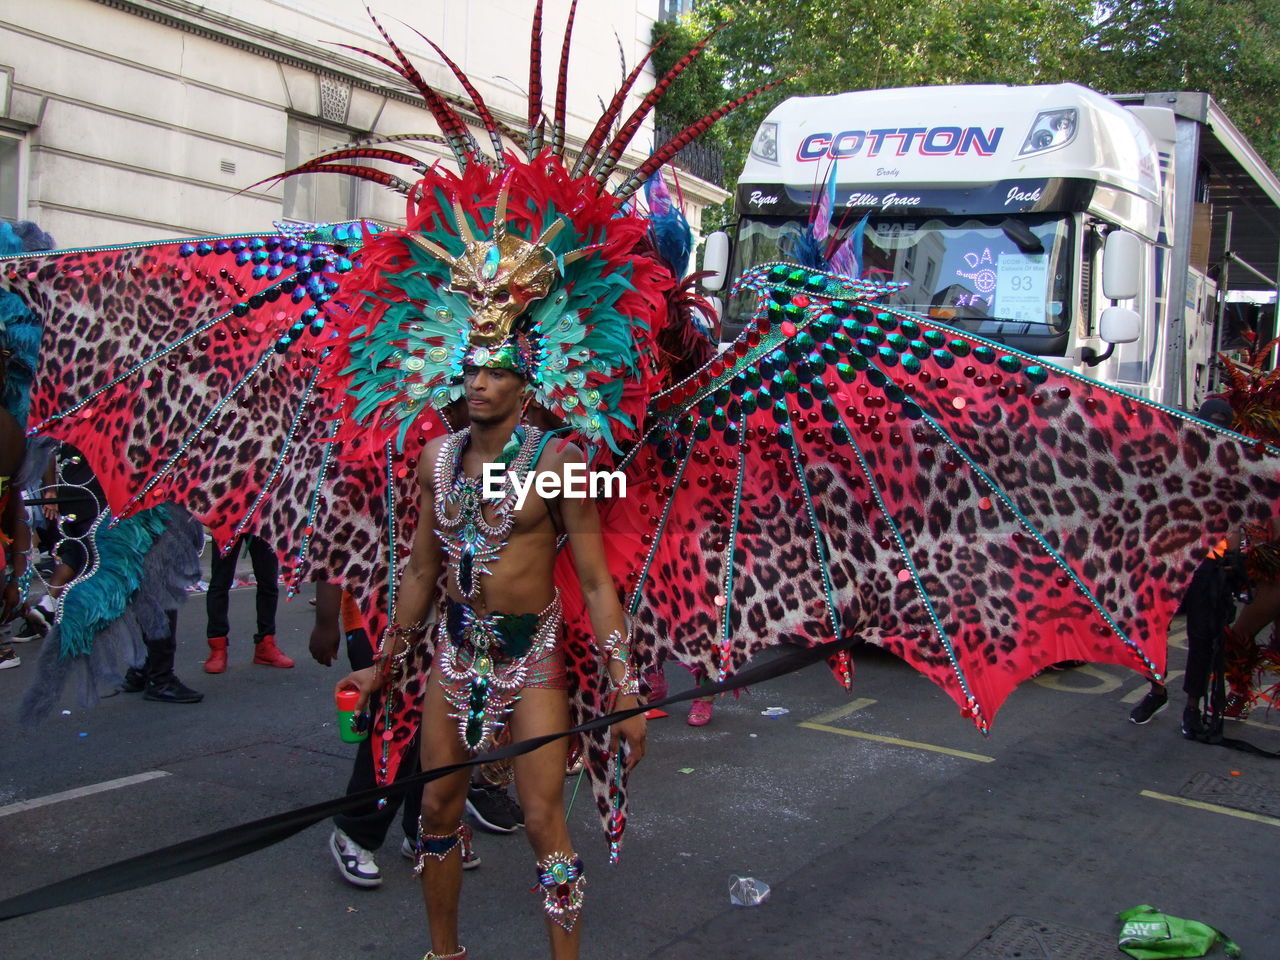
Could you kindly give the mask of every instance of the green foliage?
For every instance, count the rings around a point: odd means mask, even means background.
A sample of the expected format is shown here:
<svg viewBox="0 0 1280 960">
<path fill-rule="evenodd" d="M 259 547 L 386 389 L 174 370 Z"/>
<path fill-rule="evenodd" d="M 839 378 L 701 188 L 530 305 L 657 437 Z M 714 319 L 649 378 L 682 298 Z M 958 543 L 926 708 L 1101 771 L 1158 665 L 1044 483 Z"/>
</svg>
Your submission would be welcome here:
<svg viewBox="0 0 1280 960">
<path fill-rule="evenodd" d="M 726 173 L 733 177 L 740 170 L 757 125 L 785 97 L 916 85 L 989 83 L 1022 84 L 1076 82 L 1104 92 L 1202 90 L 1214 95 L 1272 168 L 1280 167 L 1280 2 L 1272 0 L 848 0 L 702 0 L 690 21 L 655 26 L 655 37 L 671 37 L 657 59 L 660 69 L 676 61 L 710 28 L 726 24 L 703 60 L 674 85 L 664 102 L 662 115 L 673 124 L 692 122 L 732 97 L 782 76 L 785 82 L 719 123 L 715 141 L 726 146 Z"/>
<path fill-rule="evenodd" d="M 655 111 L 660 124 L 673 131 L 679 131 L 698 121 L 724 104 L 729 97 L 724 86 L 724 77 L 727 70 L 723 54 L 712 45 L 681 73 Z M 652 63 L 656 76 L 662 77 L 702 39 L 688 21 L 667 21 L 654 23 L 652 42 L 655 46 Z M 704 143 L 722 146 L 728 141 L 724 130 L 718 123 L 701 138 Z"/>
</svg>

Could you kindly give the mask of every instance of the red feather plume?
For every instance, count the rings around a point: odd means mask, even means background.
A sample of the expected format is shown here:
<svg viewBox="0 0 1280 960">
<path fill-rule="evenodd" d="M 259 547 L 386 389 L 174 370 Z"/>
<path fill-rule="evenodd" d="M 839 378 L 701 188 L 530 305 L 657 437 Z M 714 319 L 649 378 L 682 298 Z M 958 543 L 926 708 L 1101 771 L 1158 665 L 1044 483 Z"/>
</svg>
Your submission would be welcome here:
<svg viewBox="0 0 1280 960">
<path fill-rule="evenodd" d="M 481 158 L 478 147 L 465 124 L 455 111 L 421 76 L 413 64 L 400 49 L 370 9 L 366 7 L 372 22 L 399 61 L 399 67 L 379 55 L 363 50 L 358 51 L 371 56 L 389 66 L 414 86 L 422 96 L 432 114 L 451 141 L 451 146 L 460 164 L 465 165 L 468 160 Z"/>
<path fill-rule="evenodd" d="M 645 66 L 659 47 L 666 42 L 664 39 L 650 49 L 625 79 L 623 83 L 600 118 L 586 142 L 573 170 L 574 177 L 584 174 L 596 157 L 621 109 L 625 99 Z"/>
<path fill-rule="evenodd" d="M 578 0 L 572 0 L 563 38 L 557 85 L 554 120 L 552 136 L 552 152 L 557 156 L 563 156 L 565 139 L 565 125 L 567 109 L 567 77 L 572 33 Z"/>
<path fill-rule="evenodd" d="M 454 74 L 470 98 L 481 121 L 489 135 L 494 148 L 495 159 L 500 170 L 503 166 L 503 151 L 500 134 L 496 122 L 480 94 L 468 77 L 444 51 L 439 45 L 414 28 L 410 27 L 421 39 L 432 47 Z"/>
<path fill-rule="evenodd" d="M 790 78 L 786 77 L 771 82 L 722 106 L 688 127 L 652 155 L 647 161 L 634 171 L 615 193 L 618 198 L 626 199 L 633 193 L 655 172 L 682 149 L 703 133 L 720 118 L 751 100 L 755 97 Z"/>
<path fill-rule="evenodd" d="M 632 114 L 609 146 L 604 157 L 597 165 L 594 171 L 596 180 L 603 183 L 613 169 L 645 118 L 673 82 L 703 51 L 714 36 L 726 27 L 728 23 L 715 27 L 679 61 L 675 64 L 650 92 Z"/>
<path fill-rule="evenodd" d="M 537 143 L 542 138 L 536 134 L 542 111 L 542 22 L 543 0 L 537 0 L 531 31 L 530 72 L 528 90 L 528 110 L 527 127 L 528 139 L 526 147 L 528 157 L 531 161 L 538 148 Z"/>
</svg>

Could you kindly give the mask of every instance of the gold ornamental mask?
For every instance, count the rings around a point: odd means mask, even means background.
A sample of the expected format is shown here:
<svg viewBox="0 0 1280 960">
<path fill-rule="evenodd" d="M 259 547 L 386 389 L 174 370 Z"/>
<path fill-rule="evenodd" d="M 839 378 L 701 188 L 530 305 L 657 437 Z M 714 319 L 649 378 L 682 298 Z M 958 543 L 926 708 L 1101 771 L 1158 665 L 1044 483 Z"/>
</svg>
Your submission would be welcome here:
<svg viewBox="0 0 1280 960">
<path fill-rule="evenodd" d="M 452 206 L 457 233 L 464 243 L 463 253 L 455 257 L 434 242 L 418 234 L 409 234 L 408 239 L 449 266 L 452 289 L 466 296 L 472 308 L 471 330 L 467 341 L 473 346 L 496 346 L 509 338 L 518 320 L 533 303 L 546 297 L 557 279 L 562 265 L 592 251 L 595 246 L 576 250 L 558 259 L 547 247 L 567 223 L 561 218 L 553 221 L 533 243 L 506 233 L 507 190 L 505 184 L 498 196 L 490 239 L 475 236 L 457 199 Z"/>
</svg>

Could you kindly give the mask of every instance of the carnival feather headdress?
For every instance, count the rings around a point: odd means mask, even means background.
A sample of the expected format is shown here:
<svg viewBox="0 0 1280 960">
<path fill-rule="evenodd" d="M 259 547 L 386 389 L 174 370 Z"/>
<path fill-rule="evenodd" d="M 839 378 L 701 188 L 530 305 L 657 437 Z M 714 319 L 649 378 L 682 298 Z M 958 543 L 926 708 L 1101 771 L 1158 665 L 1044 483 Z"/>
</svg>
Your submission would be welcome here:
<svg viewBox="0 0 1280 960">
<path fill-rule="evenodd" d="M 577 3 L 571 5 L 564 34 L 553 113 L 549 122 L 542 106 L 542 0 L 533 17 L 526 131 L 521 136 L 500 127 L 475 86 L 438 45 L 426 38 L 464 88 L 493 149 L 487 154 L 455 107 L 424 80 L 380 23 L 372 18 L 395 58 L 349 46 L 393 70 L 420 92 L 457 164 L 457 173 L 371 142 L 342 147 L 279 175 L 335 173 L 367 179 L 407 197 L 406 229 L 366 235 L 355 274 L 343 288 L 359 292 L 324 311 L 336 327 L 326 364 L 331 382 L 347 391 L 338 436 L 348 453 L 368 452 L 393 439 L 399 446 L 422 415 L 443 409 L 461 396 L 463 371 L 472 366 L 507 366 L 528 379 L 534 400 L 585 440 L 618 449 L 620 440 L 632 438 L 658 373 L 655 346 L 672 297 L 682 296 L 675 271 L 662 261 L 646 218 L 631 199 L 654 173 L 718 119 L 774 84 L 767 85 L 718 108 L 657 149 L 615 188 L 610 180 L 646 117 L 680 73 L 704 50 L 714 31 L 671 68 L 619 126 L 624 104 L 652 54 L 651 50 L 629 73 L 570 163 L 565 127 L 569 50 Z M 381 161 L 410 167 L 420 177 L 413 183 L 368 164 Z M 524 158 L 504 146 L 503 135 L 519 142 Z"/>
</svg>

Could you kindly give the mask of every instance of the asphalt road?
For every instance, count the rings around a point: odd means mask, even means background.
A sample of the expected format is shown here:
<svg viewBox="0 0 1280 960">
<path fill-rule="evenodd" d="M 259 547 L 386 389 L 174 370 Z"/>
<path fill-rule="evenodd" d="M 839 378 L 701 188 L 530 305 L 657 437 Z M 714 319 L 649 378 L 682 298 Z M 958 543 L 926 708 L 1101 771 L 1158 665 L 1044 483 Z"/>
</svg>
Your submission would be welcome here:
<svg viewBox="0 0 1280 960">
<path fill-rule="evenodd" d="M 583 956 L 589 960 L 772 960 L 776 958 L 938 960 L 1123 958 L 1115 948 L 1116 911 L 1144 903 L 1223 928 L 1253 960 L 1280 958 L 1273 906 L 1280 879 L 1280 762 L 1181 740 L 1176 704 L 1143 728 L 1126 721 L 1146 683 L 1118 668 L 1092 666 L 1043 677 L 1017 690 L 984 740 L 933 685 L 887 654 L 860 653 L 853 697 L 846 696 L 823 668 L 811 668 L 718 703 L 711 726 L 695 730 L 679 714 L 650 723 L 650 753 L 633 780 L 633 811 L 622 863 L 611 868 L 597 818 L 585 793 L 571 810 L 572 831 L 589 867 Z M 341 794 L 353 756 L 334 731 L 331 691 L 339 671 L 314 664 L 305 651 L 312 610 L 301 597 L 281 606 L 279 642 L 299 665 L 290 671 L 251 666 L 252 589 L 233 591 L 231 669 L 219 678 L 203 675 L 203 596 L 188 604 L 180 621 L 179 674 L 207 695 L 199 706 L 156 704 L 123 694 L 83 711 L 69 694 L 63 714 L 30 731 L 13 724 L 13 708 L 31 673 L 26 666 L 0 673 L 0 706 L 6 717 L 0 764 L 0 899 L 184 839 Z M 265 851 L 182 878 L 0 924 L 0 955 L 9 960 L 343 958 L 419 958 L 428 948 L 419 892 L 395 828 L 378 858 L 387 881 L 376 891 L 356 889 L 339 879 L 326 848 L 329 827 L 319 825 Z M 464 880 L 463 937 L 474 960 L 516 960 L 544 955 L 539 896 L 531 894 L 532 858 L 522 836 L 477 835 L 482 865 Z M 758 907 L 732 907 L 727 890 L 734 875 L 760 878 L 773 890 Z M 1268 749 L 1280 750 L 1280 715 L 1252 719 L 1234 732 Z M 56 795 L 131 777 L 129 784 L 59 799 Z M 673 690 L 689 684 L 682 670 L 671 669 Z"/>
</svg>

